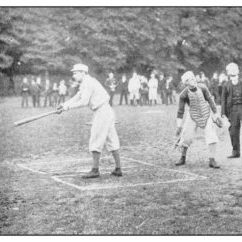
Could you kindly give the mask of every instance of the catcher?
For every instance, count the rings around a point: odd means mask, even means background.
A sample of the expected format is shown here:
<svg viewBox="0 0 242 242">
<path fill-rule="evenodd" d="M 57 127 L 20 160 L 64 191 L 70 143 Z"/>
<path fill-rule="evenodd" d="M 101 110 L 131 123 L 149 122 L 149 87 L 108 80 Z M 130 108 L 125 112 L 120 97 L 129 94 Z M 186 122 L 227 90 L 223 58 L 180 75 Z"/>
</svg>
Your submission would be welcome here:
<svg viewBox="0 0 242 242">
<path fill-rule="evenodd" d="M 76 81 L 80 83 L 79 90 L 77 94 L 73 97 L 56 108 L 61 113 L 70 109 L 88 105 L 94 113 L 92 125 L 91 130 L 91 135 L 89 143 L 89 150 L 92 154 L 93 160 L 93 166 L 90 172 L 84 175 L 83 178 L 95 178 L 100 176 L 99 169 L 99 163 L 102 150 L 105 144 L 107 148 L 112 154 L 116 164 L 116 168 L 114 170 L 110 175 L 118 176 L 122 176 L 119 153 L 120 145 L 118 136 L 115 127 L 115 119 L 113 110 L 110 106 L 109 101 L 109 95 L 99 82 L 88 74 L 88 66 L 81 64 L 76 64 L 71 71 L 73 72 L 73 77 Z"/>
<path fill-rule="evenodd" d="M 180 160 L 176 164 L 177 166 L 184 165 L 186 161 L 186 155 L 188 147 L 191 145 L 194 135 L 197 131 L 198 127 L 204 130 L 205 139 L 207 144 L 209 148 L 209 167 L 214 168 L 219 168 L 219 166 L 215 160 L 216 146 L 218 142 L 218 138 L 216 133 L 214 121 L 218 126 L 222 126 L 222 121 L 219 117 L 216 106 L 212 97 L 209 91 L 205 85 L 197 83 L 194 73 L 190 71 L 185 72 L 181 78 L 183 84 L 187 87 L 181 92 L 179 102 L 179 107 L 177 115 L 177 128 L 176 135 L 181 137 L 178 140 L 176 145 L 181 148 L 182 154 Z M 185 104 L 189 104 L 189 111 L 187 115 L 182 128 L 184 110 L 185 112 Z M 210 107 L 214 114 L 212 118 Z"/>
</svg>

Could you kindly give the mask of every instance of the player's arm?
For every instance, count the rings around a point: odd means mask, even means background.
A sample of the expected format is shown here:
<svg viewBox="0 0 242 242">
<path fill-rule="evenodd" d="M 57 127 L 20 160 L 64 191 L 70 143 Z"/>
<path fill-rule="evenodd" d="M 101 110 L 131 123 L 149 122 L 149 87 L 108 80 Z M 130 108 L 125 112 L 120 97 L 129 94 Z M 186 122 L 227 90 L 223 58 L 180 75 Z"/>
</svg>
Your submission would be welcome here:
<svg viewBox="0 0 242 242">
<path fill-rule="evenodd" d="M 66 111 L 70 109 L 77 108 L 81 106 L 85 106 L 88 105 L 90 98 L 91 94 L 91 90 L 86 87 L 82 88 L 81 88 L 74 97 L 62 104 L 58 107 L 57 108 L 57 109 L 62 111 Z"/>
<path fill-rule="evenodd" d="M 87 106 L 89 102 L 91 94 L 91 90 L 88 88 L 82 88 L 73 98 L 73 100 L 70 99 L 70 100 L 63 104 L 63 109 L 66 110 L 67 110 L 80 107 L 83 106 Z"/>
<path fill-rule="evenodd" d="M 213 113 L 216 114 L 217 114 L 217 108 L 213 98 L 210 92 L 206 86 L 204 85 L 203 84 L 202 89 L 204 96 L 205 100 L 208 101 L 209 104 L 211 109 L 212 109 Z"/>
<path fill-rule="evenodd" d="M 179 136 L 181 132 L 182 128 L 182 123 L 185 110 L 185 105 L 187 101 L 187 91 L 186 89 L 180 94 L 179 101 L 179 105 L 177 115 L 177 121 L 176 119 L 177 126 L 176 135 Z"/>
</svg>

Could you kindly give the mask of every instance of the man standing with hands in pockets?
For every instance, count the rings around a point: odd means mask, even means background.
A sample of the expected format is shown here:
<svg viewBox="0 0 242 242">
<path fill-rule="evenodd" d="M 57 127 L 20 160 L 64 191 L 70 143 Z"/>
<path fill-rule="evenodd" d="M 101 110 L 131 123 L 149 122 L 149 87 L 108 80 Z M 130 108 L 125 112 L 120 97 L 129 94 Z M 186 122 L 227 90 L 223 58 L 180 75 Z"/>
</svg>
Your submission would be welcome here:
<svg viewBox="0 0 242 242">
<path fill-rule="evenodd" d="M 118 136 L 116 131 L 115 124 L 115 118 L 113 110 L 108 102 L 110 98 L 108 94 L 101 84 L 95 78 L 91 77 L 88 73 L 88 66 L 81 64 L 75 64 L 72 70 L 73 77 L 76 81 L 80 83 L 79 90 L 76 95 L 69 100 L 57 107 L 57 110 L 61 113 L 70 109 L 75 108 L 82 106 L 89 106 L 94 113 L 94 115 L 91 130 L 91 136 L 89 142 L 89 150 L 92 154 L 93 160 L 93 166 L 90 172 L 86 173 L 82 178 L 95 178 L 100 176 L 99 169 L 99 163 L 102 150 L 106 142 L 107 150 L 111 152 L 115 161 L 116 166 L 111 175 L 118 176 L 122 176 L 120 164 L 120 158 L 119 153 L 120 145 Z"/>
</svg>

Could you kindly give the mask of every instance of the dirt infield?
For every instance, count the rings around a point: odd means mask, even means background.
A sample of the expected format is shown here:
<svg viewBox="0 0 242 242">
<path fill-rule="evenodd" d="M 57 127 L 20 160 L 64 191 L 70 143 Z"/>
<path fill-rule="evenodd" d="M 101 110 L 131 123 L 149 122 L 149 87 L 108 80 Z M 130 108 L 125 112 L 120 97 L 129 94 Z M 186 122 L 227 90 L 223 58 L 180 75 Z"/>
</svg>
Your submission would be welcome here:
<svg viewBox="0 0 242 242">
<path fill-rule="evenodd" d="M 36 109 L 30 108 L 20 109 L 20 98 L 5 98 L 0 103 L 0 139 L 0 234 L 133 234 L 242 234 L 242 159 L 227 160 L 226 156 L 232 151 L 227 130 L 217 130 L 221 141 L 219 149 L 218 160 L 222 169 L 215 170 L 208 167 L 207 147 L 199 134 L 188 154 L 187 166 L 177 168 L 173 165 L 179 157 L 179 152 L 174 149 L 175 137 L 176 105 L 168 106 L 161 105 L 149 107 L 114 106 L 118 121 L 117 128 L 121 143 L 121 154 L 124 176 L 119 178 L 109 176 L 115 164 L 109 154 L 104 150 L 100 166 L 101 178 L 86 181 L 81 178 L 82 173 L 90 169 L 91 161 L 88 151 L 88 141 L 90 126 L 84 125 L 91 121 L 92 113 L 86 108 L 74 110 L 58 115 L 46 118 L 17 128 L 13 128 L 13 122 L 17 120 L 51 110 L 50 108 L 42 108 Z"/>
</svg>

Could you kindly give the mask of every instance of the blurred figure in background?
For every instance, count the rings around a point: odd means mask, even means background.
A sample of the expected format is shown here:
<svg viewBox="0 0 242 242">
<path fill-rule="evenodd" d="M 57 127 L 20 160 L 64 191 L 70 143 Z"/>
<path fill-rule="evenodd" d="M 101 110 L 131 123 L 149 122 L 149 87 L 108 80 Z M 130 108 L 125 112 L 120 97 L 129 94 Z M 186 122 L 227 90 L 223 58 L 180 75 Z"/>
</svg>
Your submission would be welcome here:
<svg viewBox="0 0 242 242">
<path fill-rule="evenodd" d="M 166 103 L 165 98 L 166 97 L 165 90 L 165 83 L 164 74 L 162 71 L 159 76 L 159 81 L 158 86 L 160 93 L 161 99 L 161 103 L 164 104 Z"/>
<path fill-rule="evenodd" d="M 157 104 L 157 95 L 158 81 L 155 76 L 155 72 L 152 72 L 150 77 L 151 77 L 148 83 L 149 91 L 149 104 L 152 105 L 153 100 L 155 105 Z"/>
<path fill-rule="evenodd" d="M 36 81 L 38 88 L 38 92 L 36 98 L 36 106 L 39 107 L 40 107 L 40 102 L 42 89 L 41 78 L 39 77 L 37 77 Z"/>
<path fill-rule="evenodd" d="M 200 77 L 201 83 L 207 86 L 208 89 L 210 85 L 209 80 L 206 76 L 204 72 L 202 70 L 200 73 Z"/>
<path fill-rule="evenodd" d="M 222 91 L 228 80 L 228 77 L 223 71 L 219 76 L 218 92 L 219 102 L 219 104 L 221 104 L 222 92 Z"/>
<path fill-rule="evenodd" d="M 36 107 L 36 103 L 39 89 L 37 84 L 35 80 L 34 81 L 34 77 L 31 82 L 31 92 L 33 107 Z"/>
<path fill-rule="evenodd" d="M 140 85 L 141 83 L 140 92 L 140 103 L 141 107 L 143 105 L 148 105 L 149 103 L 149 92 L 148 81 L 146 77 L 144 76 L 140 76 Z"/>
<path fill-rule="evenodd" d="M 120 100 L 119 105 L 122 105 L 123 97 L 125 98 L 125 102 L 126 106 L 128 103 L 128 83 L 125 73 L 124 75 L 123 73 L 122 78 L 120 82 Z"/>
<path fill-rule="evenodd" d="M 165 97 L 166 105 L 170 104 L 168 103 L 173 104 L 172 96 L 172 92 L 174 88 L 172 81 L 173 80 L 172 76 L 168 76 L 167 81 L 166 79 L 165 92 L 166 97 L 165 95 Z"/>
<path fill-rule="evenodd" d="M 173 77 L 171 75 L 171 79 L 172 91 L 172 103 L 175 104 L 176 104 L 176 99 L 177 93 L 175 88 L 174 81 Z"/>
<path fill-rule="evenodd" d="M 65 84 L 65 80 L 63 80 L 60 82 L 59 89 L 59 101 L 58 103 L 60 104 L 65 102 L 65 97 L 67 93 L 67 88 Z"/>
<path fill-rule="evenodd" d="M 46 79 L 44 90 L 44 107 L 48 106 L 47 105 L 47 101 L 49 102 L 49 106 L 52 106 L 52 101 L 51 99 L 52 91 L 49 79 Z"/>
<path fill-rule="evenodd" d="M 139 104 L 139 92 L 141 85 L 139 77 L 135 71 L 134 70 L 132 77 L 129 81 L 128 86 L 130 102 L 131 105 Z"/>
<path fill-rule="evenodd" d="M 29 83 L 28 85 L 28 80 L 25 76 L 23 79 L 23 81 L 21 85 L 21 94 L 22 98 L 21 105 L 22 109 L 26 104 L 26 107 L 28 107 L 28 97 L 30 92 Z"/>
<path fill-rule="evenodd" d="M 55 108 L 58 104 L 59 96 L 59 90 L 58 86 L 56 82 L 54 82 L 53 85 L 52 91 L 53 103 L 52 103 Z"/>
<path fill-rule="evenodd" d="M 214 98 L 215 103 L 218 104 L 219 102 L 218 86 L 219 82 L 218 78 L 218 74 L 216 71 L 213 75 L 213 76 L 210 82 L 210 92 Z"/>
<path fill-rule="evenodd" d="M 113 103 L 113 99 L 117 85 L 118 85 L 117 81 L 114 77 L 114 75 L 111 71 L 111 73 L 109 73 L 109 75 L 105 83 L 105 85 L 107 88 L 107 90 L 110 96 L 110 100 L 109 103 L 112 107 Z"/>
</svg>

